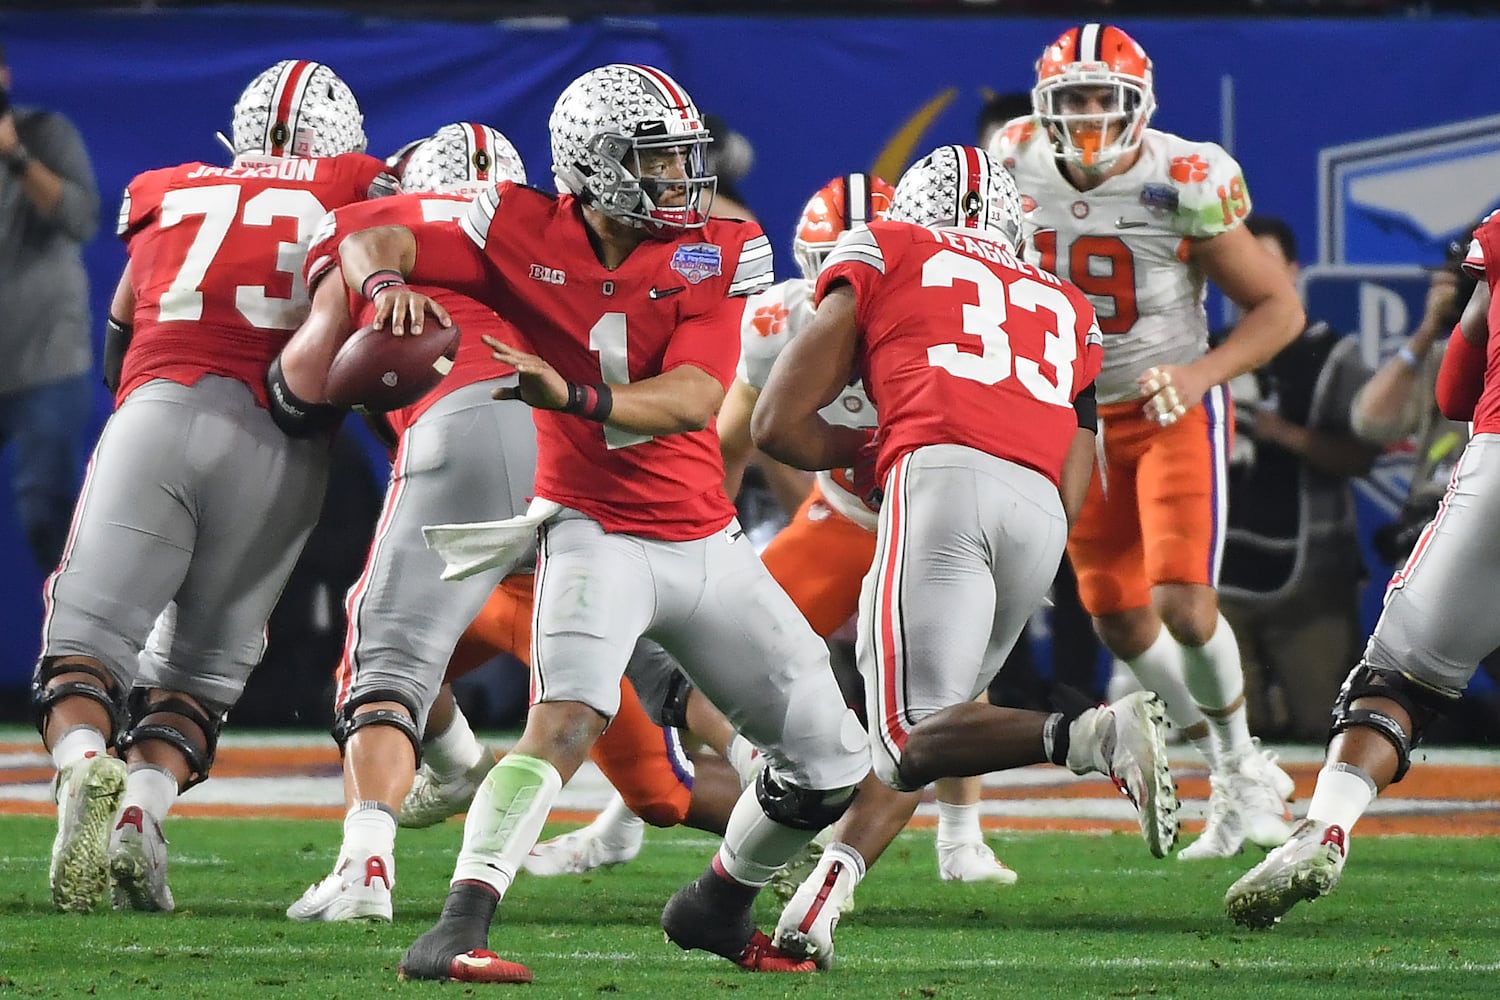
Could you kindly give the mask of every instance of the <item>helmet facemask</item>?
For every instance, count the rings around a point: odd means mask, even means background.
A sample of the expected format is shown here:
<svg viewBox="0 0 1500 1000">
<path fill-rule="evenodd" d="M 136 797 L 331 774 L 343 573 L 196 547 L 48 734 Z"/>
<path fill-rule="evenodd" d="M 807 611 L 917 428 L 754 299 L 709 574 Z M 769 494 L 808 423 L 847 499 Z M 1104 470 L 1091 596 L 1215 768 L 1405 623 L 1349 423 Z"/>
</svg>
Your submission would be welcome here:
<svg viewBox="0 0 1500 1000">
<path fill-rule="evenodd" d="M 1147 121 L 1154 106 L 1147 81 L 1121 75 L 1104 68 L 1096 69 L 1080 66 L 1038 83 L 1033 93 L 1033 105 L 1048 131 L 1057 157 L 1093 173 L 1106 170 L 1123 156 L 1139 147 Z"/>
<path fill-rule="evenodd" d="M 588 147 L 599 165 L 593 174 L 585 176 L 585 200 L 606 215 L 646 229 L 653 236 L 671 237 L 675 231 L 697 229 L 705 225 L 716 190 L 717 176 L 706 173 L 705 147 L 712 139 L 705 133 L 693 136 L 660 134 L 628 137 L 609 134 L 596 135 Z M 680 157 L 680 171 L 671 170 L 673 156 Z"/>
</svg>

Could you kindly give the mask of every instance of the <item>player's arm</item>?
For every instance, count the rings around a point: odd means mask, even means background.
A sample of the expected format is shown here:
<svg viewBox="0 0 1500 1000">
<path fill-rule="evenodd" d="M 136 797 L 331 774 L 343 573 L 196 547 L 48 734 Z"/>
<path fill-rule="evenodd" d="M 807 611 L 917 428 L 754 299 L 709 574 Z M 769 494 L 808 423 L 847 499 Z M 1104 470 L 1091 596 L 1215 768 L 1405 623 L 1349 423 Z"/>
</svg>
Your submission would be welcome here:
<svg viewBox="0 0 1500 1000">
<path fill-rule="evenodd" d="M 378 328 L 389 325 L 394 335 L 421 334 L 425 316 L 430 314 L 446 328 L 453 324 L 444 306 L 407 286 L 407 280 L 446 288 L 486 302 L 490 276 L 482 252 L 460 228 L 447 223 L 429 223 L 416 226 L 380 226 L 351 233 L 339 245 L 340 266 L 347 286 L 375 305 L 372 324 Z"/>
<path fill-rule="evenodd" d="M 1482 390 L 1487 359 L 1487 343 L 1489 334 L 1487 318 L 1492 296 L 1487 282 L 1482 280 L 1477 284 L 1449 341 L 1439 370 L 1436 391 L 1437 402 L 1444 416 L 1453 420 L 1471 420 Z"/>
<path fill-rule="evenodd" d="M 724 399 L 725 387 L 716 376 L 691 362 L 681 363 L 660 374 L 628 384 L 595 383 L 586 385 L 567 381 L 541 357 L 520 350 L 486 334 L 480 339 L 492 349 L 492 358 L 515 368 L 519 376 L 518 386 L 497 388 L 492 396 L 497 399 L 518 399 L 535 408 L 567 412 L 636 434 L 657 436 L 703 430 L 709 425 Z"/>
<path fill-rule="evenodd" d="M 770 457 L 796 468 L 812 471 L 852 466 L 868 436 L 864 431 L 830 424 L 818 412 L 836 399 L 847 385 L 854 369 L 858 341 L 857 300 L 853 288 L 841 281 L 825 293 L 811 322 L 799 337 L 786 347 L 776 362 L 752 414 L 751 432 L 756 445 Z"/>
<path fill-rule="evenodd" d="M 133 323 L 135 304 L 135 297 L 131 279 L 131 265 L 128 258 L 111 300 L 107 318 L 102 363 L 103 384 L 112 394 L 118 390 L 125 356 L 133 335 Z"/>
<path fill-rule="evenodd" d="M 1192 242 L 1191 259 L 1241 311 L 1241 319 L 1220 345 L 1184 368 L 1193 374 L 1187 386 L 1178 385 L 1183 399 L 1197 400 L 1211 387 L 1263 365 L 1299 335 L 1305 324 L 1305 312 L 1290 278 L 1243 224 L 1211 237 Z"/>
<path fill-rule="evenodd" d="M 1069 528 L 1074 524 L 1082 509 L 1089 489 L 1097 458 L 1095 429 L 1080 426 L 1075 433 L 1065 457 L 1060 479 L 1060 494 Z"/>
<path fill-rule="evenodd" d="M 750 431 L 751 415 L 760 392 L 741 378 L 736 378 L 727 391 L 717 417 L 717 427 L 720 439 L 720 448 L 725 470 L 724 488 L 727 495 L 732 498 L 738 495 L 745 471 L 755 450 Z"/>
</svg>

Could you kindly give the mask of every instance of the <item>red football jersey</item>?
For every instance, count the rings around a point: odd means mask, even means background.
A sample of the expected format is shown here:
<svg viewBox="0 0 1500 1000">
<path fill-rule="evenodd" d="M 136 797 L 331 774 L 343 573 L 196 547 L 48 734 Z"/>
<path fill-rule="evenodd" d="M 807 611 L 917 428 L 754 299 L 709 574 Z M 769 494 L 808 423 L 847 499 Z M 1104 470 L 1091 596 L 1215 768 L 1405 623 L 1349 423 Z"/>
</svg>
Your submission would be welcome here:
<svg viewBox="0 0 1500 1000">
<path fill-rule="evenodd" d="M 1488 284 L 1492 296 L 1486 322 L 1490 332 L 1486 345 L 1486 365 L 1483 389 L 1475 407 L 1472 433 L 1500 433 L 1500 289 L 1496 289 L 1500 281 L 1500 212 L 1490 214 L 1475 231 L 1463 266 Z"/>
<path fill-rule="evenodd" d="M 135 294 L 134 331 L 115 401 L 121 402 L 138 386 L 156 377 L 191 385 L 207 373 L 237 379 L 249 386 L 265 407 L 264 377 L 271 361 L 308 314 L 309 299 L 300 269 L 316 225 L 329 210 L 352 202 L 395 192 L 396 182 L 378 159 L 354 152 L 331 158 L 240 157 L 230 168 L 195 162 L 139 174 L 125 190 L 117 233 L 127 244 L 131 285 Z"/>
<path fill-rule="evenodd" d="M 306 259 L 306 288 L 313 290 L 320 279 L 338 267 L 337 247 L 348 234 L 359 230 L 387 225 L 417 226 L 423 223 L 453 224 L 467 212 L 471 199 L 465 196 L 422 192 L 353 204 L 334 210 L 319 225 Z M 512 373 L 513 367 L 495 361 L 480 336 L 488 334 L 508 343 L 518 343 L 514 330 L 491 310 L 473 299 L 441 287 L 425 285 L 418 290 L 430 295 L 447 309 L 462 334 L 452 369 L 426 397 L 411 406 L 388 414 L 387 418 L 395 433 L 401 434 L 434 402 L 458 388 Z M 366 323 L 373 307 L 355 290 L 349 290 L 349 310 L 357 325 Z"/>
<path fill-rule="evenodd" d="M 815 290 L 819 302 L 834 283 L 847 282 L 855 292 L 860 339 L 859 363 L 867 391 L 879 414 L 881 480 L 901 455 L 921 446 L 946 443 L 966 446 L 1034 469 L 1059 483 L 1064 459 L 1078 425 L 1072 401 L 1099 374 L 1103 342 L 1093 308 L 1078 288 L 1017 259 L 1006 245 L 960 229 L 929 229 L 906 223 L 878 222 L 847 232 L 825 263 Z"/>
<path fill-rule="evenodd" d="M 599 263 L 576 199 L 504 183 L 476 198 L 459 228 L 429 224 L 413 228 L 418 246 L 412 281 L 446 286 L 484 302 L 513 325 L 525 343 L 571 382 L 625 384 L 653 377 L 685 363 L 699 367 L 728 387 L 736 375 L 743 297 L 772 282 L 771 247 L 757 224 L 716 219 L 673 240 L 649 240 L 637 247 L 615 271 Z M 664 540 L 699 539 L 728 524 L 735 510 L 722 489 L 723 471 L 716 429 L 646 438 L 576 416 L 536 409 L 539 451 L 535 494 L 584 512 L 609 530 Z"/>
</svg>

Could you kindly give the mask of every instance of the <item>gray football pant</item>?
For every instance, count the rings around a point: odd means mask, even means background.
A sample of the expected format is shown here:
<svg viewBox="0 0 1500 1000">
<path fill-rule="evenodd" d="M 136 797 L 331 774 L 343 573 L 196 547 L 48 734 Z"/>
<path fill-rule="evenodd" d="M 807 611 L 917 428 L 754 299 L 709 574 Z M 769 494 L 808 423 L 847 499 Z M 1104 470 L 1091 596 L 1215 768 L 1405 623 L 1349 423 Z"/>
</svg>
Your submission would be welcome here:
<svg viewBox="0 0 1500 1000">
<path fill-rule="evenodd" d="M 1366 646 L 1364 660 L 1377 669 L 1399 671 L 1455 696 L 1467 686 L 1481 660 L 1500 646 L 1500 615 L 1496 615 L 1496 595 L 1500 593 L 1500 435 L 1485 433 L 1471 438 L 1458 462 L 1437 513 L 1421 535 L 1404 567 L 1392 579 L 1387 590 L 1383 611 Z"/>
<path fill-rule="evenodd" d="M 435 698 L 456 643 L 499 582 L 498 569 L 457 581 L 442 581 L 443 559 L 425 544 L 420 529 L 427 524 L 505 519 L 525 511 L 534 481 L 536 457 L 535 430 L 530 408 L 521 401 L 492 401 L 490 392 L 505 380 L 490 380 L 458 389 L 434 403 L 403 435 L 376 533 L 362 574 L 347 594 L 348 628 L 334 705 L 340 709 L 349 699 L 391 691 L 415 705 L 419 728 Z"/>
<path fill-rule="evenodd" d="M 578 701 L 611 718 L 618 710 L 620 678 L 639 636 L 655 640 L 680 663 L 685 674 L 746 738 L 763 750 L 777 773 L 801 787 L 824 790 L 854 786 L 870 769 L 867 742 L 855 715 L 844 704 L 829 664 L 826 646 L 765 568 L 737 522 L 696 541 L 668 542 L 606 532 L 598 522 L 570 510 L 543 529 L 536 584 L 532 672 L 535 702 Z"/>
<path fill-rule="evenodd" d="M 234 704 L 265 649 L 265 625 L 318 515 L 327 480 L 327 439 L 292 440 L 279 430 L 245 384 L 209 375 L 190 387 L 159 379 L 134 390 L 107 422 L 90 461 L 63 558 L 45 588 L 42 658 L 84 654 L 101 660 L 125 692 L 135 685 L 185 692 L 221 712 Z"/>
<path fill-rule="evenodd" d="M 919 448 L 899 459 L 886 478 L 875 559 L 862 584 L 857 657 L 866 688 L 867 718 L 875 771 L 885 783 L 902 788 L 896 771 L 913 726 L 951 705 L 969 702 L 987 688 L 1050 587 L 1059 565 L 1068 529 L 1057 486 L 1038 472 L 967 447 L 946 444 Z"/>
</svg>

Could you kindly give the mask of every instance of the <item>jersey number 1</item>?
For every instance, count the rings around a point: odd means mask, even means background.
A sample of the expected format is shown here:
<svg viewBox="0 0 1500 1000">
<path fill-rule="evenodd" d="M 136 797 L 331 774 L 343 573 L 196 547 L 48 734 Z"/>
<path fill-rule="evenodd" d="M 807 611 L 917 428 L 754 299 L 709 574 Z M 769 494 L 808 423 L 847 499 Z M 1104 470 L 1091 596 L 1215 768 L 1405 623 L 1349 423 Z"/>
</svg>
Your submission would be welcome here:
<svg viewBox="0 0 1500 1000">
<path fill-rule="evenodd" d="M 606 384 L 625 385 L 630 383 L 626 313 L 610 312 L 604 314 L 589 331 L 589 349 L 599 355 L 601 378 Z M 611 450 L 628 447 L 651 440 L 651 436 L 638 434 L 605 424 L 603 428 L 606 447 Z"/>
</svg>

